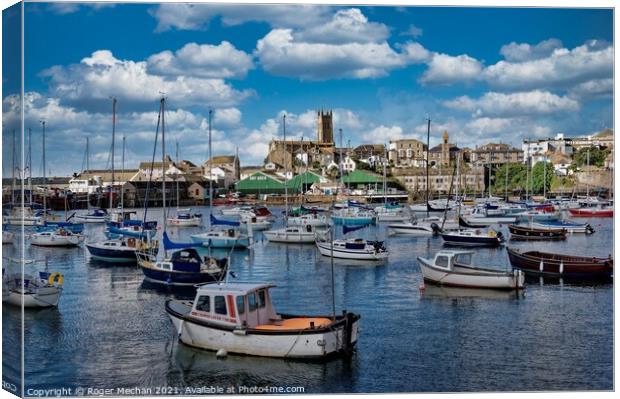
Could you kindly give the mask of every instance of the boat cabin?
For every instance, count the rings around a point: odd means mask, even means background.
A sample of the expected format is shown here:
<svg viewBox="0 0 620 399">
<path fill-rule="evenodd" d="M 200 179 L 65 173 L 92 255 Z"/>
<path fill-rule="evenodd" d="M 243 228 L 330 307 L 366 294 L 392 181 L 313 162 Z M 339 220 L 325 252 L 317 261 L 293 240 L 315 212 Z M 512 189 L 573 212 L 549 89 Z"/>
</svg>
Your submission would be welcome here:
<svg viewBox="0 0 620 399">
<path fill-rule="evenodd" d="M 282 319 L 274 310 L 271 301 L 269 289 L 276 286 L 268 283 L 218 283 L 216 284 L 207 284 L 199 286 L 191 312 L 191 316 L 207 321 L 243 329 L 266 325 L 277 325 Z"/>
<path fill-rule="evenodd" d="M 197 251 L 192 248 L 185 248 L 187 249 L 180 250 L 173 253 L 169 261 L 164 261 L 158 264 L 161 269 L 166 270 L 184 272 L 198 273 L 204 271 L 203 260 Z M 204 262 L 208 267 L 214 269 L 223 267 L 220 261 L 226 262 L 226 259 L 219 260 L 212 258 L 204 257 Z"/>
<path fill-rule="evenodd" d="M 471 266 L 473 251 L 455 251 L 443 250 L 438 252 L 437 252 L 433 260 L 433 266 L 439 269 L 449 271 L 453 270 L 455 263 L 460 265 Z"/>
</svg>

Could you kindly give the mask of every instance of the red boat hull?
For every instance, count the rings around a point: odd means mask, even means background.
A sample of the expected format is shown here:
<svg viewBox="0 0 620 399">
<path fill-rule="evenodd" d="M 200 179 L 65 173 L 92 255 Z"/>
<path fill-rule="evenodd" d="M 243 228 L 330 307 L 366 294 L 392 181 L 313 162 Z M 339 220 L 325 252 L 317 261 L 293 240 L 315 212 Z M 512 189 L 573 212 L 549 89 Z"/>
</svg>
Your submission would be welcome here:
<svg viewBox="0 0 620 399">
<path fill-rule="evenodd" d="M 578 209 L 569 209 L 571 216 L 576 217 L 613 217 L 614 213 L 613 209 L 593 209 L 582 208 Z"/>
</svg>

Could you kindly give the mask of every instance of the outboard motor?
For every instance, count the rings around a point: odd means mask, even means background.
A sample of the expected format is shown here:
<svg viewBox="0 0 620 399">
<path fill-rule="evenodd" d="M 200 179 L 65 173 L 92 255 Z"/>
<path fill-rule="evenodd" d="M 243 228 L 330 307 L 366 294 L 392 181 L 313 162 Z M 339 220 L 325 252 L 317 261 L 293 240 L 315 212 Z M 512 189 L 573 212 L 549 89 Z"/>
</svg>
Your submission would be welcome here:
<svg viewBox="0 0 620 399">
<path fill-rule="evenodd" d="M 496 233 L 496 237 L 498 238 L 500 242 L 505 242 L 505 238 L 502 232 L 500 231 Z"/>
<path fill-rule="evenodd" d="M 593 234 L 595 231 L 591 225 L 587 223 L 585 228 L 586 234 Z"/>
<path fill-rule="evenodd" d="M 431 228 L 433 229 L 433 233 L 435 234 L 439 234 L 442 233 L 442 229 L 435 223 L 431 223 Z"/>
</svg>

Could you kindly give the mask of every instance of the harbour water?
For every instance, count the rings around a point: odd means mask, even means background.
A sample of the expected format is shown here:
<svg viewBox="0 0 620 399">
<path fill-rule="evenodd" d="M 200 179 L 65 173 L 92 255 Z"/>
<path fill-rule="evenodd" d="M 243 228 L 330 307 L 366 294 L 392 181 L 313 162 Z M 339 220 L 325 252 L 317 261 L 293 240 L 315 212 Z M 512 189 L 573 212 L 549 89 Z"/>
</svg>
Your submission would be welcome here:
<svg viewBox="0 0 620 399">
<path fill-rule="evenodd" d="M 193 297 L 193 292 L 177 292 L 144 282 L 142 271 L 135 266 L 113 266 L 91 260 L 85 248 L 36 248 L 26 244 L 26 258 L 48 261 L 49 271 L 60 271 L 65 277 L 63 294 L 58 308 L 25 311 L 25 389 L 72 387 L 99 388 L 144 388 L 169 387 L 165 394 L 190 393 L 186 388 L 244 386 L 276 386 L 303 387 L 305 393 L 420 392 L 609 390 L 613 388 L 613 284 L 570 284 L 565 282 L 529 280 L 524 294 L 470 291 L 429 286 L 419 290 L 423 282 L 416 256 L 429 257 L 442 247 L 441 237 L 386 236 L 385 224 L 349 234 L 385 240 L 391 255 L 385 264 L 356 264 L 337 260 L 334 268 L 336 309 L 362 314 L 357 352 L 349 359 L 337 359 L 324 363 L 292 361 L 230 355 L 224 360 L 217 360 L 214 353 L 180 345 L 163 306 L 168 297 Z M 279 286 L 271 291 L 277 312 L 331 314 L 332 305 L 330 258 L 321 257 L 314 245 L 289 245 L 269 243 L 257 233 L 254 249 L 233 252 L 231 268 L 239 281 L 271 281 Z M 597 232 L 590 236 L 575 234 L 563 242 L 507 243 L 512 246 L 567 253 L 606 256 L 613 252 L 613 219 L 589 219 Z M 3 306 L 4 380 L 18 381 L 20 309 Z M 509 269 L 506 249 L 476 249 L 475 261 L 482 265 Z M 169 228 L 173 240 L 184 241 L 199 228 Z M 104 225 L 86 225 L 88 242 L 103 238 Z M 18 257 L 18 246 L 3 246 L 3 257 Z M 44 268 L 43 261 L 26 268 Z M 161 217 L 161 209 L 149 213 Z"/>
</svg>

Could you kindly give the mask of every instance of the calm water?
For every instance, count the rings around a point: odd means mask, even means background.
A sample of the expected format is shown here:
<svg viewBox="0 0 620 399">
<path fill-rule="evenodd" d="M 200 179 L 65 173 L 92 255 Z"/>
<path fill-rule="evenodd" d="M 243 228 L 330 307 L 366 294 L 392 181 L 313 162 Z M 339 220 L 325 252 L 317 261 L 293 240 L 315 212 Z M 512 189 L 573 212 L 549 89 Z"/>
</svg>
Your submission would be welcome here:
<svg viewBox="0 0 620 399">
<path fill-rule="evenodd" d="M 531 279 L 523 296 L 456 291 L 427 285 L 423 294 L 419 289 L 422 279 L 416 256 L 429 256 L 443 246 L 441 238 L 392 237 L 387 237 L 390 259 L 384 265 L 353 265 L 340 261 L 335 264 L 336 308 L 361 313 L 361 333 L 356 354 L 350 360 L 337 359 L 324 364 L 235 356 L 219 361 L 212 352 L 193 349 L 178 343 L 171 324 L 163 309 L 165 298 L 189 295 L 162 289 L 144 282 L 142 272 L 134 266 L 116 267 L 90 260 L 86 248 L 49 249 L 26 246 L 27 258 L 48 259 L 49 269 L 65 275 L 64 292 L 58 309 L 25 311 L 26 388 L 88 387 L 103 388 L 130 387 L 184 387 L 256 385 L 303 386 L 306 393 L 341 392 L 422 392 L 564 390 L 609 390 L 613 388 L 613 285 L 572 285 Z M 322 258 L 313 245 L 288 245 L 268 243 L 257 234 L 258 243 L 252 251 L 235 251 L 231 267 L 242 281 L 270 281 L 279 285 L 271 293 L 278 312 L 330 314 L 332 307 L 330 258 Z M 578 254 L 606 256 L 614 251 L 612 219 L 591 219 L 597 231 L 593 236 L 575 235 L 560 243 L 519 243 L 510 245 Z M 16 381 L 19 374 L 19 309 L 3 306 L 4 380 Z M 509 267 L 506 252 L 503 248 L 477 250 L 476 262 L 502 269 Z M 381 224 L 353 234 L 382 239 L 387 235 Z M 103 225 L 87 225 L 88 242 L 103 238 Z M 183 240 L 198 228 L 172 229 L 173 239 Z M 3 256 L 17 256 L 17 247 L 4 245 Z"/>
</svg>

